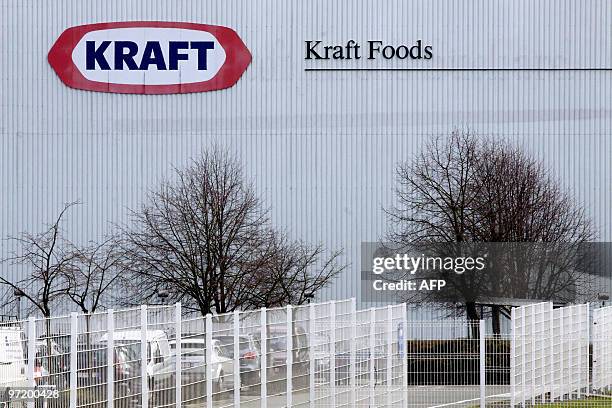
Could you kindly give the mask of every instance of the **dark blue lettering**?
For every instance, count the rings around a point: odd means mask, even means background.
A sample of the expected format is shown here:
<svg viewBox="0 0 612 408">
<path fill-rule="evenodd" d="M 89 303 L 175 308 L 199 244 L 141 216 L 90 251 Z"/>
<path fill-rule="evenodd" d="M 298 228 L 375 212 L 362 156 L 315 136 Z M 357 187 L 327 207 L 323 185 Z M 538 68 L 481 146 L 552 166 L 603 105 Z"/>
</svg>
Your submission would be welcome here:
<svg viewBox="0 0 612 408">
<path fill-rule="evenodd" d="M 167 69 L 163 54 L 159 42 L 152 41 L 148 41 L 146 45 L 144 50 L 143 55 L 140 66 L 140 70 L 147 70 L 150 65 L 155 65 L 158 70 L 165 70 Z"/>
<path fill-rule="evenodd" d="M 213 49 L 214 49 L 214 42 L 210 41 L 192 41 L 190 44 L 190 48 L 198 50 L 198 70 L 207 70 L 207 51 Z"/>
<path fill-rule="evenodd" d="M 138 66 L 134 60 L 134 56 L 138 53 L 138 47 L 137 43 L 130 41 L 115 41 L 114 66 L 114 70 L 122 70 L 125 62 L 129 70 L 137 70 Z"/>
<path fill-rule="evenodd" d="M 178 70 L 178 62 L 181 60 L 188 60 L 188 54 L 183 54 L 179 53 L 179 50 L 185 50 L 189 48 L 189 43 L 185 41 L 169 41 L 169 70 Z"/>
<path fill-rule="evenodd" d="M 110 67 L 104 55 L 104 53 L 107 49 L 111 43 L 111 41 L 102 41 L 98 48 L 95 47 L 95 41 L 86 41 L 86 70 L 96 70 L 96 62 L 101 70 L 110 70 Z"/>
</svg>

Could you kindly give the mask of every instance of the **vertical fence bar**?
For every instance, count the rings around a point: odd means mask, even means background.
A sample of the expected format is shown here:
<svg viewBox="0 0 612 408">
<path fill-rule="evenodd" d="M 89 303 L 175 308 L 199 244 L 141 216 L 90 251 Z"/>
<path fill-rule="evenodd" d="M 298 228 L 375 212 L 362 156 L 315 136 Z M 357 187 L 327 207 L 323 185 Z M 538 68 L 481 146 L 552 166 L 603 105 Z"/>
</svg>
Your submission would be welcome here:
<svg viewBox="0 0 612 408">
<path fill-rule="evenodd" d="M 241 389 L 240 366 L 240 311 L 234 311 L 233 316 L 233 326 L 234 348 L 233 372 L 234 372 L 233 378 L 234 398 L 234 407 L 239 408 L 241 404 Z"/>
<path fill-rule="evenodd" d="M 539 393 L 541 404 L 546 402 L 545 396 L 547 387 L 546 378 L 546 374 L 545 355 L 543 355 L 546 346 L 545 344 L 546 340 L 543 335 L 545 333 L 538 328 L 538 340 L 537 338 L 538 350 L 539 350 L 537 360 L 534 361 L 534 363 L 538 361 L 540 362 L 536 364 L 541 370 L 540 376 Z M 538 320 L 541 326 L 545 326 L 546 320 L 551 318 L 553 311 L 552 306 L 549 310 L 548 308 L 544 314 L 543 312 L 544 318 Z"/>
<path fill-rule="evenodd" d="M 526 383 L 525 379 L 526 375 L 526 335 L 525 331 L 526 327 L 525 314 L 525 309 L 524 307 L 520 309 L 522 314 L 521 323 L 522 321 L 521 330 L 521 348 L 522 352 L 521 355 L 522 359 L 521 366 L 521 404 L 524 408 L 526 399 Z"/>
<path fill-rule="evenodd" d="M 408 333 L 407 320 L 408 306 L 404 302 L 402 310 L 402 326 L 401 347 L 402 353 L 400 354 L 402 361 L 402 367 L 403 375 L 402 379 L 403 389 L 403 398 L 404 396 L 403 404 L 404 408 L 408 408 Z"/>
<path fill-rule="evenodd" d="M 70 336 L 70 408 L 76 408 L 77 404 L 77 371 L 78 335 L 78 317 L 77 313 L 71 313 Z"/>
<path fill-rule="evenodd" d="M 115 382 L 114 373 L 115 372 L 114 365 L 114 314 L 112 309 L 109 309 L 107 313 L 107 374 L 107 382 L 106 386 L 107 392 L 107 408 L 114 408 L 114 380 Z"/>
<path fill-rule="evenodd" d="M 559 395 L 560 393 L 560 400 L 562 401 L 564 400 L 565 386 L 565 360 L 564 356 L 565 342 L 565 333 L 564 316 L 566 308 L 559 309 L 560 320 L 559 324 L 560 328 L 560 381 L 561 385 Z"/>
<path fill-rule="evenodd" d="M 36 322 L 34 317 L 28 317 L 28 341 L 27 345 L 28 355 L 28 361 L 27 374 L 28 386 L 32 388 L 36 386 L 36 383 L 34 375 L 35 361 L 36 349 Z M 34 408 L 36 403 L 32 400 L 28 400 L 27 404 L 27 408 Z"/>
<path fill-rule="evenodd" d="M 586 343 L 586 354 L 585 358 L 586 362 L 586 372 L 582 372 L 582 377 L 585 381 L 582 383 L 586 384 L 586 391 L 587 395 L 592 394 L 591 384 L 589 380 L 589 360 L 591 332 L 591 326 L 590 315 L 591 317 L 590 308 L 590 303 L 586 303 L 586 314 L 585 318 L 586 324 L 586 333 L 583 339 Z"/>
<path fill-rule="evenodd" d="M 387 402 L 387 406 L 391 406 L 393 401 L 392 394 L 392 371 L 393 365 L 392 361 L 393 351 L 393 307 L 388 304 L 387 309 L 386 333 L 387 331 L 386 340 L 387 345 L 386 362 L 386 380 Z"/>
<path fill-rule="evenodd" d="M 206 367 L 206 400 L 208 408 L 213 408 L 213 394 L 212 379 L 214 367 L 212 363 L 213 346 L 212 345 L 213 332 L 212 325 L 212 314 L 207 314 L 205 318 L 205 345 Z"/>
<path fill-rule="evenodd" d="M 549 331 L 550 341 L 549 345 L 550 349 L 549 353 L 550 365 L 550 380 L 549 384 L 550 392 L 550 403 L 554 402 L 555 388 L 556 388 L 555 379 L 555 369 L 554 358 L 555 354 L 554 345 L 554 310 L 552 310 L 549 318 L 550 322 Z"/>
<path fill-rule="evenodd" d="M 175 350 L 176 354 L 175 365 L 176 372 L 175 379 L 175 404 L 176 408 L 181 408 L 182 404 L 182 334 L 182 316 L 181 303 L 175 303 L 175 342 L 176 346 Z"/>
<path fill-rule="evenodd" d="M 315 404 L 315 369 L 316 371 L 315 362 L 315 357 L 316 347 L 314 343 L 316 326 L 315 325 L 315 321 L 316 317 L 315 313 L 314 304 L 309 304 L 308 308 L 309 310 L 309 330 L 310 338 L 309 342 L 310 346 L 309 361 L 309 407 L 314 408 Z"/>
<path fill-rule="evenodd" d="M 535 366 L 536 358 L 535 354 L 536 344 L 536 328 L 535 321 L 536 323 L 537 310 L 534 308 L 532 308 L 531 327 L 531 353 L 530 357 L 531 359 L 531 378 L 530 382 L 531 394 L 531 399 L 532 405 L 535 405 L 536 397 L 536 382 L 535 375 L 536 371 Z"/>
<path fill-rule="evenodd" d="M 333 300 L 330 304 L 330 355 L 331 353 L 330 362 L 330 386 L 331 406 L 334 407 L 336 406 L 336 304 Z"/>
<path fill-rule="evenodd" d="M 292 391 L 293 389 L 292 383 L 293 375 L 293 338 L 292 317 L 293 313 L 291 304 L 286 307 L 286 367 L 286 407 L 288 408 L 292 407 L 293 399 Z"/>
<path fill-rule="evenodd" d="M 568 307 L 569 314 L 568 318 L 569 322 L 568 326 L 570 329 L 568 343 L 569 358 L 568 367 L 568 377 L 569 381 L 568 392 L 568 399 L 573 399 L 574 395 L 574 391 L 572 385 L 572 373 L 571 371 L 573 367 L 574 362 L 573 349 L 573 336 L 575 332 L 573 324 L 573 312 L 572 307 Z"/>
<path fill-rule="evenodd" d="M 370 328 L 369 333 L 369 401 L 370 407 L 374 407 L 375 393 L 375 366 L 376 362 L 375 349 L 375 308 L 370 308 L 369 319 Z"/>
<path fill-rule="evenodd" d="M 351 330 L 349 366 L 350 396 L 350 406 L 355 408 L 356 404 L 356 339 L 357 335 L 356 306 L 356 299 L 352 297 L 351 302 L 351 316 L 350 320 L 351 324 Z"/>
<path fill-rule="evenodd" d="M 586 310 L 586 316 L 583 315 L 580 321 L 580 325 L 584 324 L 585 319 L 587 323 L 584 332 L 581 329 L 579 340 L 580 350 L 578 354 L 579 358 L 580 374 L 580 382 L 578 394 L 578 399 L 580 399 L 582 395 L 582 391 L 584 386 L 584 392 L 590 393 L 589 386 L 589 378 L 588 373 L 586 376 L 586 381 L 583 381 L 585 376 L 584 375 L 582 358 L 583 346 L 585 337 L 588 345 L 590 339 L 589 334 L 590 318 L 589 311 L 589 305 L 588 303 L 582 308 L 578 308 L 584 313 Z M 587 354 L 586 359 L 588 362 L 589 356 L 589 352 L 587 347 Z M 587 374 L 589 371 L 587 362 Z"/>
<path fill-rule="evenodd" d="M 486 346 L 485 331 L 486 327 L 485 324 L 485 320 L 480 320 L 479 325 L 479 333 L 480 337 L 479 354 L 480 378 L 480 407 L 485 408 L 486 402 Z"/>
<path fill-rule="evenodd" d="M 267 323 L 266 308 L 262 308 L 260 314 L 261 312 L 261 354 L 261 384 L 260 388 L 261 394 L 261 408 L 267 408 L 267 370 L 268 366 L 267 359 L 267 332 Z"/>
<path fill-rule="evenodd" d="M 149 387 L 148 364 L 148 313 L 146 305 L 142 305 L 140 311 L 141 341 L 140 345 L 141 383 L 141 404 L 142 408 L 148 408 L 149 404 Z"/>
<path fill-rule="evenodd" d="M 515 408 L 516 402 L 516 378 L 515 380 L 516 370 L 515 354 L 516 346 L 516 338 L 515 334 L 516 330 L 515 323 L 516 325 L 516 309 L 512 307 L 511 312 L 511 320 L 510 325 L 511 329 L 510 362 L 510 408 Z"/>
</svg>

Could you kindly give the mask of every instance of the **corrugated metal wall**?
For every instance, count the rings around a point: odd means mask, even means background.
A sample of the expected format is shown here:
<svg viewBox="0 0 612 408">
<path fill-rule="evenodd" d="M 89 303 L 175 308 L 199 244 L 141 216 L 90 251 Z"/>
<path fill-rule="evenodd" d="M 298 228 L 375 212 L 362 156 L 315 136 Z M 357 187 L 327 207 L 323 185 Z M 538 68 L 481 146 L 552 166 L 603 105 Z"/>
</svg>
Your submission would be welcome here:
<svg viewBox="0 0 612 408">
<path fill-rule="evenodd" d="M 293 236 L 345 250 L 347 262 L 352 263 L 341 281 L 321 296 L 325 298 L 359 297 L 359 250 L 361 241 L 377 241 L 387 229 L 382 208 L 391 205 L 395 163 L 409 158 L 430 135 L 468 127 L 476 132 L 511 138 L 543 159 L 588 209 L 604 241 L 612 239 L 611 205 L 612 199 L 612 71 L 409 72 L 305 72 L 304 40 L 331 42 L 382 40 L 389 44 L 411 43 L 418 38 L 434 46 L 433 67 L 577 68 L 612 67 L 612 1 L 586 0 L 341 1 L 131 0 L 54 1 L 2 0 L 0 5 L 1 42 L 0 49 L 0 134 L 0 235 L 40 230 L 43 223 L 50 221 L 64 202 L 79 200 L 84 204 L 73 210 L 64 227 L 76 241 L 96 239 L 126 218 L 127 210 L 143 201 L 144 192 L 212 143 L 226 145 L 238 152 L 266 203 L 271 207 L 274 223 L 287 228 Z M 78 24 L 128 20 L 158 20 L 200 22 L 234 27 L 253 54 L 253 62 L 235 88 L 218 92 L 183 95 L 144 96 L 92 93 L 64 87 L 46 61 L 47 52 L 62 30 Z M 0 251 L 3 255 L 10 249 L 3 241 Z M 411 61 L 385 64 L 396 68 Z"/>
</svg>

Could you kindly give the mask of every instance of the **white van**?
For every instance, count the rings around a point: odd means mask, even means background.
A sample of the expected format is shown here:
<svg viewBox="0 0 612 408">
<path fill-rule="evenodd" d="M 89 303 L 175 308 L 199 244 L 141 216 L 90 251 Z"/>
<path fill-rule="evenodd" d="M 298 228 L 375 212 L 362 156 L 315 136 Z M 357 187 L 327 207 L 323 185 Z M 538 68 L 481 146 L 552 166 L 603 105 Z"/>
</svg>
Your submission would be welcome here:
<svg viewBox="0 0 612 408">
<path fill-rule="evenodd" d="M 0 396 L 6 395 L 7 391 L 12 388 L 28 387 L 28 383 L 26 375 L 27 369 L 25 361 L 25 356 L 23 346 L 23 334 L 21 329 L 17 326 L 0 326 Z"/>
<path fill-rule="evenodd" d="M 147 372 L 150 377 L 159 371 L 163 364 L 171 355 L 171 351 L 168 338 L 165 332 L 161 330 L 149 330 L 147 333 Z M 115 345 L 120 345 L 132 348 L 137 356 L 140 356 L 141 338 L 141 330 L 120 330 L 113 333 L 113 340 Z M 101 338 L 101 343 L 106 343 L 108 339 L 108 334 L 104 334 Z"/>
</svg>

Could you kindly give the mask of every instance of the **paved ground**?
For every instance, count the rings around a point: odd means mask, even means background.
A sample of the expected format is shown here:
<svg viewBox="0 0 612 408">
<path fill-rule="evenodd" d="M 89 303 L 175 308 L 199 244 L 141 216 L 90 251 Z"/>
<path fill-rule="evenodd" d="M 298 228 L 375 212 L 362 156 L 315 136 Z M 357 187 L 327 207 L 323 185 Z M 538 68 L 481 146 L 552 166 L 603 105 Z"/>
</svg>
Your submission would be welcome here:
<svg viewBox="0 0 612 408">
<path fill-rule="evenodd" d="M 426 386 L 416 387 L 409 387 L 407 394 L 409 408 L 429 408 L 433 407 L 446 408 L 455 408 L 472 407 L 478 405 L 479 391 L 479 386 Z M 329 407 L 348 406 L 351 399 L 351 388 L 346 386 L 337 386 L 335 400 L 330 397 L 331 393 L 329 387 L 317 387 L 316 400 L 316 407 Z M 398 407 L 402 406 L 404 394 L 396 388 L 388 390 L 383 386 L 376 386 L 372 400 L 372 406 L 377 407 L 389 406 Z M 487 403 L 504 400 L 504 397 L 493 397 L 510 392 L 508 386 L 487 386 Z M 370 407 L 370 389 L 364 386 L 356 388 L 355 395 L 358 407 Z M 262 406 L 258 395 L 242 395 L 241 400 L 241 407 L 250 408 L 257 408 Z M 293 392 L 293 406 L 300 407 L 305 407 L 309 406 L 308 392 Z M 286 407 L 286 395 L 268 396 L 267 407 Z M 234 406 L 232 396 L 228 394 L 226 398 L 216 400 L 213 405 L 217 408 Z M 202 407 L 202 401 L 185 407 Z"/>
</svg>

